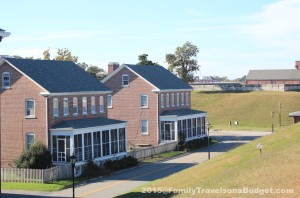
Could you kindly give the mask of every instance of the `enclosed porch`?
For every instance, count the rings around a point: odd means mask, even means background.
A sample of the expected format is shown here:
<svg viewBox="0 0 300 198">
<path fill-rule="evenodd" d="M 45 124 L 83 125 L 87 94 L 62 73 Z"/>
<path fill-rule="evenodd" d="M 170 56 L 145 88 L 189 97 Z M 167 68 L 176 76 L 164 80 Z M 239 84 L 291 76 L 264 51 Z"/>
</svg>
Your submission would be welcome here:
<svg viewBox="0 0 300 198">
<path fill-rule="evenodd" d="M 160 143 L 171 141 L 176 141 L 183 140 L 187 141 L 198 138 L 205 137 L 206 135 L 206 112 L 196 110 L 186 109 L 178 109 L 176 110 L 172 110 L 164 111 L 160 116 Z"/>
<path fill-rule="evenodd" d="M 51 147 L 52 159 L 54 164 L 65 164 L 70 162 L 70 155 L 76 155 L 76 165 L 80 165 L 88 160 L 101 161 L 112 158 L 121 157 L 126 155 L 126 122 L 122 121 L 104 118 L 84 118 L 86 119 L 62 121 L 50 129 L 51 137 Z"/>
</svg>

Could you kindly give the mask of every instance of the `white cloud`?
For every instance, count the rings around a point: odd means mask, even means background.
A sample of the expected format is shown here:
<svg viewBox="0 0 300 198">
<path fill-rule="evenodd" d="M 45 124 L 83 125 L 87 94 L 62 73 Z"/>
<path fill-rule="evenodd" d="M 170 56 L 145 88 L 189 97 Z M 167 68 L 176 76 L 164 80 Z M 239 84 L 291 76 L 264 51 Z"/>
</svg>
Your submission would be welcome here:
<svg viewBox="0 0 300 198">
<path fill-rule="evenodd" d="M 253 39 L 257 43 L 255 44 L 263 45 L 267 47 L 276 47 L 280 48 L 297 49 L 294 47 L 298 47 L 300 43 L 299 32 L 300 34 L 300 25 L 299 21 L 300 15 L 300 0 L 281 0 L 281 1 L 265 6 L 261 12 L 254 15 L 248 17 L 249 21 L 248 24 L 244 25 L 237 26 L 237 30 L 243 34 Z"/>
</svg>

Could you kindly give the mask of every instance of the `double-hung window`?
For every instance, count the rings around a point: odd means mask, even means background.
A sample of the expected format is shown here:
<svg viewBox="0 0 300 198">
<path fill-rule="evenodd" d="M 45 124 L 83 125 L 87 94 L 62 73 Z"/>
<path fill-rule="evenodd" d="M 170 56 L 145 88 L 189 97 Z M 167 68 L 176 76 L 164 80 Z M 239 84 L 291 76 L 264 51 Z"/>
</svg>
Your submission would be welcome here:
<svg viewBox="0 0 300 198">
<path fill-rule="evenodd" d="M 9 88 L 10 86 L 10 73 L 8 72 L 3 72 L 2 75 L 2 88 Z"/>
<path fill-rule="evenodd" d="M 147 108 L 148 106 L 148 96 L 146 95 L 141 95 L 140 98 L 140 104 L 141 108 Z"/>
<path fill-rule="evenodd" d="M 141 134 L 148 134 L 148 120 L 144 119 L 142 119 L 141 122 Z"/>
<path fill-rule="evenodd" d="M 26 148 L 29 149 L 35 142 L 35 137 L 33 133 L 27 133 L 26 136 Z"/>
<path fill-rule="evenodd" d="M 108 108 L 112 108 L 112 95 L 107 95 L 107 106 Z"/>
<path fill-rule="evenodd" d="M 181 105 L 184 106 L 185 104 L 184 97 L 184 93 L 181 93 Z"/>
<path fill-rule="evenodd" d="M 76 116 L 78 115 L 78 101 L 77 97 L 74 97 L 73 100 L 73 115 Z"/>
<path fill-rule="evenodd" d="M 64 98 L 63 102 L 64 114 L 65 117 L 69 116 L 69 105 L 68 98 Z"/>
<path fill-rule="evenodd" d="M 186 93 L 186 99 L 185 97 L 186 101 L 186 106 L 190 105 L 189 104 L 189 93 Z"/>
<path fill-rule="evenodd" d="M 167 109 L 170 105 L 169 106 L 170 100 L 169 94 L 166 94 L 166 105 Z"/>
<path fill-rule="evenodd" d="M 30 118 L 36 117 L 35 116 L 35 101 L 32 99 L 26 99 L 25 106 L 26 106 L 25 109 L 26 107 L 25 113 L 25 117 Z"/>
<path fill-rule="evenodd" d="M 84 97 L 82 99 L 82 113 L 83 115 L 87 115 L 88 114 L 87 111 L 88 113 L 87 106 L 87 99 L 88 98 Z"/>
<path fill-rule="evenodd" d="M 161 94 L 161 101 L 160 99 L 161 103 L 161 108 L 164 108 L 164 96 L 165 95 Z"/>
<path fill-rule="evenodd" d="M 103 96 L 100 96 L 99 101 L 99 106 L 100 110 L 99 108 L 101 114 L 102 113 L 104 112 L 104 100 Z"/>
<path fill-rule="evenodd" d="M 171 106 L 174 107 L 175 105 L 175 100 L 174 93 L 172 93 L 171 96 Z"/>
<path fill-rule="evenodd" d="M 59 110 L 58 105 L 59 107 L 58 103 L 58 99 L 56 98 L 54 98 L 53 101 L 53 116 L 55 117 L 59 117 Z"/>
<path fill-rule="evenodd" d="M 175 94 L 177 95 L 176 100 L 177 98 L 177 106 L 180 106 L 180 94 L 179 93 Z"/>
<path fill-rule="evenodd" d="M 128 86 L 129 82 L 129 76 L 127 74 L 123 74 L 125 75 L 122 75 L 122 85 L 123 87 Z"/>
<path fill-rule="evenodd" d="M 96 114 L 96 108 L 95 97 L 91 97 L 91 112 L 92 114 Z"/>
</svg>

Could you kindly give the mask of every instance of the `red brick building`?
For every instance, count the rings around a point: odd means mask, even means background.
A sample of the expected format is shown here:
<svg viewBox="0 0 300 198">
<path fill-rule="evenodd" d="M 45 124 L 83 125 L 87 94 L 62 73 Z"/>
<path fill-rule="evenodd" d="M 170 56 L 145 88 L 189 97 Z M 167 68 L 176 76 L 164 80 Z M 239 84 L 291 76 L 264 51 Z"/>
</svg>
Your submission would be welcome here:
<svg viewBox="0 0 300 198">
<path fill-rule="evenodd" d="M 300 83 L 300 61 L 296 61 L 295 65 L 295 69 L 289 69 L 259 70 L 250 70 L 246 78 L 246 85 L 256 85 L 260 86 L 271 85 L 281 85 L 290 84 L 299 85 Z"/>
<path fill-rule="evenodd" d="M 0 61 L 1 86 L 0 105 L 1 156 L 1 163 L 2 167 L 13 166 L 13 161 L 20 155 L 23 150 L 29 148 L 35 141 L 41 141 L 46 144 L 51 151 L 53 158 L 53 163 L 58 164 L 69 164 L 69 157 L 74 154 L 77 159 L 76 165 L 82 164 L 88 160 L 93 160 L 97 162 L 112 158 L 126 155 L 126 122 L 107 118 L 107 105 L 111 103 L 110 98 L 111 90 L 103 84 L 91 76 L 73 62 L 63 61 L 2 58 Z"/>
<path fill-rule="evenodd" d="M 121 66 L 115 63 L 111 63 L 108 67 L 109 74 L 102 82 L 113 91 L 112 96 L 112 103 L 108 107 L 108 118 L 124 120 L 128 121 L 127 130 L 128 147 L 157 145 L 159 144 L 172 141 L 177 141 L 181 135 L 187 140 L 191 140 L 197 138 L 206 136 L 205 124 L 206 120 L 206 112 L 194 110 L 191 109 L 191 95 L 192 87 L 161 66 L 139 65 L 131 65 L 125 64 Z"/>
</svg>

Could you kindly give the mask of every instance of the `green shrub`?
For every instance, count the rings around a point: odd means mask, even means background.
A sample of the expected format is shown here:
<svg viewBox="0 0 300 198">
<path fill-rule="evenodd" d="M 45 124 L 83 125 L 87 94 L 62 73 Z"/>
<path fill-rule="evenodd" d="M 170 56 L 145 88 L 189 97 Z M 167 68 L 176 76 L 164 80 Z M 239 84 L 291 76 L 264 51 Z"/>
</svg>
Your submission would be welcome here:
<svg viewBox="0 0 300 198">
<path fill-rule="evenodd" d="M 185 144 L 179 145 L 179 150 L 184 150 L 188 151 L 193 150 L 207 146 L 208 142 L 208 137 L 203 137 L 205 138 L 200 138 L 189 141 L 184 142 L 184 143 Z M 211 144 L 212 141 L 212 140 L 213 139 L 209 138 Z"/>
<path fill-rule="evenodd" d="M 113 170 L 119 170 L 128 168 L 133 166 L 137 166 L 138 164 L 138 163 L 137 159 L 130 156 L 129 157 L 125 157 L 119 160 L 110 160 L 106 161 L 105 165 L 104 163 L 105 168 Z"/>
<path fill-rule="evenodd" d="M 23 151 L 21 154 L 14 162 L 17 168 L 22 168 L 39 169 L 43 169 L 50 168 L 52 165 L 52 159 L 50 151 L 47 148 L 43 143 L 38 141 L 34 144 L 28 149 Z"/>
<path fill-rule="evenodd" d="M 107 172 L 107 171 L 95 164 L 94 161 L 90 160 L 89 160 L 85 166 L 82 176 L 86 177 L 101 176 L 106 174 Z"/>
</svg>

